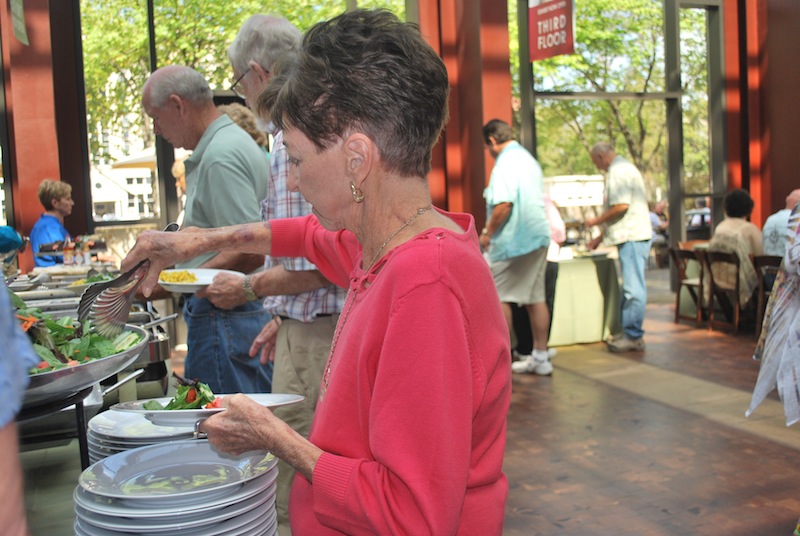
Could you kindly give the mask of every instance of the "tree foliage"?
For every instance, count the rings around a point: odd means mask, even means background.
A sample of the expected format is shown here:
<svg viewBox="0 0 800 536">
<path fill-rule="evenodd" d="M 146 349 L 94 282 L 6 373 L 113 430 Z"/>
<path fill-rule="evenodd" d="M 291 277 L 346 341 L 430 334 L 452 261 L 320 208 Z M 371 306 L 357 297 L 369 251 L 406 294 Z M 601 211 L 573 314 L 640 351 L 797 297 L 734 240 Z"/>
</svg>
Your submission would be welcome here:
<svg viewBox="0 0 800 536">
<path fill-rule="evenodd" d="M 81 0 L 81 17 L 90 159 L 95 163 L 108 161 L 109 138 L 133 141 L 142 139 L 144 148 L 153 144 L 152 130 L 141 106 L 141 89 L 151 71 L 150 42 L 147 23 L 148 17 L 146 0 Z M 291 0 L 273 0 L 267 4 L 254 0 L 239 0 L 235 2 L 221 2 L 214 0 L 153 0 L 156 65 L 182 64 L 192 67 L 205 75 L 213 89 L 225 89 L 230 86 L 232 73 L 227 58 L 227 48 L 245 19 L 255 13 L 277 13 L 292 21 L 302 32 L 314 24 L 356 7 L 385 7 L 403 17 L 405 8 L 405 0 L 317 0 L 310 2 Z"/>
<path fill-rule="evenodd" d="M 533 66 L 537 153 L 547 175 L 596 174 L 588 152 L 595 141 L 610 140 L 620 153 L 631 159 L 643 173 L 651 197 L 659 189 L 666 193 L 667 178 L 665 169 L 666 113 L 663 99 L 637 100 L 617 98 L 563 100 L 547 97 L 549 92 L 634 93 L 656 93 L 665 91 L 664 0 L 575 0 L 575 53 L 535 62 Z M 708 144 L 707 115 L 707 74 L 704 11 L 683 9 L 681 13 L 681 66 L 684 96 L 684 149 L 687 182 L 700 191 L 708 190 Z M 519 80 L 518 55 L 517 0 L 509 0 L 512 79 Z"/>
</svg>

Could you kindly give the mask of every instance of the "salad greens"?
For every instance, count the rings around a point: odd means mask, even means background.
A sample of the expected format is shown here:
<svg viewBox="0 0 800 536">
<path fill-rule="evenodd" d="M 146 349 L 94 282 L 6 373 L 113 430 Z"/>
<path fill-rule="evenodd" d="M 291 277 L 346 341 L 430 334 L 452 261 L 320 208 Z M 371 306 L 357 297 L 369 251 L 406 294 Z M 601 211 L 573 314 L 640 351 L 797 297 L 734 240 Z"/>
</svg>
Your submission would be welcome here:
<svg viewBox="0 0 800 536">
<path fill-rule="evenodd" d="M 148 410 L 174 410 L 197 409 L 204 408 L 208 406 L 214 405 L 216 398 L 211 389 L 207 384 L 200 382 L 192 382 L 188 384 L 184 384 L 179 382 L 176 388 L 176 394 L 165 407 L 156 400 L 151 400 L 144 403 L 142 407 Z"/>
<path fill-rule="evenodd" d="M 8 290 L 12 305 L 17 309 L 16 314 L 22 328 L 27 334 L 33 345 L 35 351 L 42 361 L 37 366 L 29 369 L 29 374 L 37 374 L 77 365 L 119 353 L 138 344 L 142 338 L 140 334 L 128 331 L 122 333 L 112 340 L 91 331 L 91 323 L 87 321 L 82 323 L 68 316 L 61 317 L 56 319 L 37 308 L 28 308 L 22 299 L 12 291 Z"/>
<path fill-rule="evenodd" d="M 79 279 L 71 283 L 69 286 L 78 286 L 88 284 L 113 280 L 116 276 L 112 274 L 103 272 L 88 277 L 83 279 Z"/>
</svg>

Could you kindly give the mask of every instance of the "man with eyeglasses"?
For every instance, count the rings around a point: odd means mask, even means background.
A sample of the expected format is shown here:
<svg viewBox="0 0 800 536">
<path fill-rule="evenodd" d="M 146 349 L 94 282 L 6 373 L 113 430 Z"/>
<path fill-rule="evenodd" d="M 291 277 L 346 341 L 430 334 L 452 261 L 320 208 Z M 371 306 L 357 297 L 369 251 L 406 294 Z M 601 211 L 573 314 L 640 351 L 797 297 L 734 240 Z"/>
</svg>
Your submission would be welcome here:
<svg viewBox="0 0 800 536">
<path fill-rule="evenodd" d="M 251 355 L 261 354 L 261 361 L 274 360 L 273 391 L 277 393 L 297 393 L 306 396 L 302 403 L 275 408 L 274 413 L 304 437 L 308 437 L 324 368 L 330 349 L 335 327 L 345 299 L 345 290 L 333 285 L 319 273 L 315 266 L 303 258 L 281 258 L 267 257 L 264 271 L 244 278 L 222 274 L 218 275 L 205 293 L 217 306 L 225 308 L 263 297 L 266 309 L 274 316 L 252 343 Z M 272 81 L 272 72 L 283 62 L 288 62 L 299 49 L 302 37 L 300 31 L 284 18 L 266 15 L 254 15 L 244 23 L 227 51 L 235 79 L 231 88 L 254 111 L 259 94 Z M 274 136 L 268 196 L 262 202 L 262 220 L 311 215 L 311 206 L 299 192 L 288 191 L 287 180 L 290 169 L 281 131 L 276 130 L 266 118 L 258 117 L 264 129 Z M 283 536 L 291 533 L 288 520 L 288 499 L 294 472 L 292 466 L 280 461 L 276 498 L 279 533 Z"/>
<path fill-rule="evenodd" d="M 156 70 L 145 83 L 142 92 L 142 102 L 145 112 L 152 118 L 155 134 L 162 136 L 174 146 L 192 150 L 192 154 L 184 161 L 187 192 L 184 227 L 212 228 L 260 221 L 259 199 L 267 195 L 269 164 L 262 151 L 251 137 L 227 116 L 220 113 L 213 102 L 213 94 L 205 78 L 198 72 L 186 66 L 170 65 Z M 207 383 L 215 393 L 262 393 L 271 391 L 271 366 L 249 358 L 250 342 L 271 318 L 260 303 L 244 303 L 232 310 L 221 310 L 199 294 L 187 296 L 184 306 L 184 316 L 187 326 L 187 355 L 185 363 L 185 375 Z M 214 253 L 200 256 L 176 266 L 181 269 L 197 268 L 225 269 L 248 273 L 258 268 L 264 260 L 262 255 Z"/>
<path fill-rule="evenodd" d="M 244 77 L 250 72 L 249 66 L 241 75 L 237 77 L 231 86 L 230 89 L 236 96 L 246 101 L 246 96 L 243 91 L 240 87 L 238 87 Z M 267 70 L 266 74 L 269 74 Z"/>
</svg>

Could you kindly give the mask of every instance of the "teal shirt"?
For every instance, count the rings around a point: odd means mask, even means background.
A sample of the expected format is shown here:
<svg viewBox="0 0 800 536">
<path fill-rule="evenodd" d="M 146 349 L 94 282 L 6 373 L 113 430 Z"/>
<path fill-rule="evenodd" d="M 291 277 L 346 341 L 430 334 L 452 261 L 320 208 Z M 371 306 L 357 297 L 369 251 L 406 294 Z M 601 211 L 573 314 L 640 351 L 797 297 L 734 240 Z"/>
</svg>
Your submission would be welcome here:
<svg viewBox="0 0 800 536">
<path fill-rule="evenodd" d="M 540 248 L 547 247 L 550 242 L 550 231 L 544 204 L 544 179 L 541 167 L 532 155 L 517 142 L 513 141 L 499 153 L 492 171 L 489 185 L 484 191 L 484 197 L 487 203 L 487 218 L 490 218 L 494 206 L 507 202 L 512 204 L 511 214 L 503 226 L 494 233 L 489 250 L 489 256 L 492 261 L 499 261 L 521 256 Z"/>
<path fill-rule="evenodd" d="M 239 127 L 226 115 L 222 115 L 207 128 L 194 151 L 185 161 L 187 193 L 184 227 L 192 226 L 204 228 L 213 228 L 260 221 L 260 201 L 268 195 L 269 161 L 264 152 L 246 132 Z M 191 268 L 201 266 L 216 254 L 208 253 L 179 264 L 178 268 Z"/>
</svg>

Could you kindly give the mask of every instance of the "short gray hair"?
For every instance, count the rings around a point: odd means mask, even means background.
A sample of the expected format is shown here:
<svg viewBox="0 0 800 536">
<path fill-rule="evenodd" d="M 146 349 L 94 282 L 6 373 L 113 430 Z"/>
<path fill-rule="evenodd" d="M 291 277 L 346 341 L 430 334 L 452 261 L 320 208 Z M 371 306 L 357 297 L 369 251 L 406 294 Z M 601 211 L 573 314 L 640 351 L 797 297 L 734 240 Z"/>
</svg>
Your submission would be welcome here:
<svg viewBox="0 0 800 536">
<path fill-rule="evenodd" d="M 163 107 L 167 102 L 170 96 L 174 94 L 186 100 L 198 103 L 213 102 L 213 93 L 205 77 L 197 71 L 187 66 L 173 65 L 163 67 L 154 72 L 149 79 L 150 103 L 155 107 Z"/>
<path fill-rule="evenodd" d="M 591 154 L 597 156 L 601 155 L 605 155 L 609 153 L 614 151 L 613 147 L 610 143 L 606 142 L 598 142 L 593 146 L 591 150 Z"/>
<path fill-rule="evenodd" d="M 243 73 L 247 70 L 249 61 L 254 61 L 267 71 L 271 71 L 275 62 L 287 54 L 295 52 L 300 49 L 302 38 L 301 32 L 289 21 L 282 17 L 274 15 L 256 14 L 247 19 L 238 32 L 236 37 L 228 49 L 228 58 L 234 70 Z"/>
</svg>

